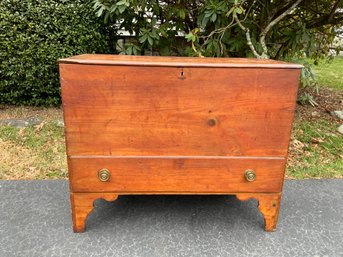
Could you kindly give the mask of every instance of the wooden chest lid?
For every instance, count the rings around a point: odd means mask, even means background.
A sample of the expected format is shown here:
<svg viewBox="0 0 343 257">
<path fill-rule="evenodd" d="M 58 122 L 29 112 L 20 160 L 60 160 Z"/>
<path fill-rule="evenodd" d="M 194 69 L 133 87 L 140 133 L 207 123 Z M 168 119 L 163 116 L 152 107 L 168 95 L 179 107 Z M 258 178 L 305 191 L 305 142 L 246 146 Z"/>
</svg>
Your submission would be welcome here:
<svg viewBox="0 0 343 257">
<path fill-rule="evenodd" d="M 117 55 L 93 54 L 84 54 L 66 58 L 60 59 L 59 63 L 81 64 L 94 65 L 109 65 L 142 66 L 150 66 L 183 67 L 227 67 L 240 68 L 244 67 L 255 68 L 277 68 L 300 69 L 304 67 L 302 65 L 268 59 L 244 58 L 229 58 L 195 57 L 149 56 L 139 56 Z"/>
</svg>

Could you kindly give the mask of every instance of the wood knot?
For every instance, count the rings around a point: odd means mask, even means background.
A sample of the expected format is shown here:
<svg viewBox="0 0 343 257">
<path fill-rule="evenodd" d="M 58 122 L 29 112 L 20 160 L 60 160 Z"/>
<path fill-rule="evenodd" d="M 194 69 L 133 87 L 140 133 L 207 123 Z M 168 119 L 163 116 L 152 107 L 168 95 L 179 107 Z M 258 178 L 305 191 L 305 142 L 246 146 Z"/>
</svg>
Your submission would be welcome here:
<svg viewBox="0 0 343 257">
<path fill-rule="evenodd" d="M 214 118 L 212 118 L 207 121 L 208 126 L 212 126 L 211 127 L 216 125 L 217 124 L 217 120 Z"/>
</svg>

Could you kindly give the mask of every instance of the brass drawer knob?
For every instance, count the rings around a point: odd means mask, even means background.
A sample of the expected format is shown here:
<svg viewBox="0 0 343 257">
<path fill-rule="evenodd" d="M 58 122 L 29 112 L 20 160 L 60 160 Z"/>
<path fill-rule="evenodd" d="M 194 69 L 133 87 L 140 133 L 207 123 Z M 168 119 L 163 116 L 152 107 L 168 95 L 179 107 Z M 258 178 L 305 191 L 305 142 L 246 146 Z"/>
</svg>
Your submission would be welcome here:
<svg viewBox="0 0 343 257">
<path fill-rule="evenodd" d="M 98 177 L 100 181 L 104 182 L 109 181 L 110 177 L 110 171 L 106 169 L 102 169 L 98 171 Z"/>
<path fill-rule="evenodd" d="M 256 178 L 256 174 L 254 170 L 249 169 L 245 171 L 245 179 L 250 182 L 254 181 Z"/>
</svg>

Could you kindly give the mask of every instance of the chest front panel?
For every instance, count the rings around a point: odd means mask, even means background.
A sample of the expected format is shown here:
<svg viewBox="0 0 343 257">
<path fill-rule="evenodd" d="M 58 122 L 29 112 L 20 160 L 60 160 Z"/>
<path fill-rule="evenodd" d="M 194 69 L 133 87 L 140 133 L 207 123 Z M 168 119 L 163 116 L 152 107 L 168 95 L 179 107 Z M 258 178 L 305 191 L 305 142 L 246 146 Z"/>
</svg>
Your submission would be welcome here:
<svg viewBox="0 0 343 257">
<path fill-rule="evenodd" d="M 285 69 L 229 68 L 180 67 L 150 67 L 128 66 L 60 64 L 63 104 L 66 128 L 67 152 L 68 156 L 262 156 L 286 157 L 292 118 L 294 112 L 299 70 Z"/>
</svg>

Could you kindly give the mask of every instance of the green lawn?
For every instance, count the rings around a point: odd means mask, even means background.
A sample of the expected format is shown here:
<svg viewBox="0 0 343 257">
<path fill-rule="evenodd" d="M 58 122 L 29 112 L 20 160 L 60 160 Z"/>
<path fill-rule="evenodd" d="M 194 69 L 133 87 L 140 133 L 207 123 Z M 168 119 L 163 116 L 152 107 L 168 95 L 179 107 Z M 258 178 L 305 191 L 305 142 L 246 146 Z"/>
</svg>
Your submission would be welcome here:
<svg viewBox="0 0 343 257">
<path fill-rule="evenodd" d="M 338 177 L 343 178 L 343 135 L 337 131 L 338 126 L 343 123 L 343 121 L 333 117 L 326 111 L 334 111 L 332 110 L 323 110 L 322 105 L 331 105 L 335 107 L 335 110 L 342 110 L 343 106 L 338 102 L 343 100 L 343 57 L 335 57 L 331 62 L 324 61 L 320 61 L 318 65 L 313 65 L 314 70 L 319 88 L 319 95 L 323 96 L 323 91 L 326 90 L 332 97 L 316 100 L 320 105 L 316 107 L 308 106 L 303 107 L 308 115 L 297 114 L 293 127 L 292 138 L 290 145 L 290 153 L 287 170 L 287 176 L 295 178 L 329 178 Z M 320 113 L 319 117 L 309 117 L 312 112 Z"/>
<path fill-rule="evenodd" d="M 321 86 L 328 87 L 334 89 L 343 89 L 343 57 L 337 57 L 330 61 L 331 62 L 324 61 L 320 61 L 318 65 L 313 65 L 313 68 L 318 81 L 318 84 Z"/>
<path fill-rule="evenodd" d="M 58 126 L 57 121 L 62 119 L 62 111 L 58 108 L 19 107 L 8 106 L 0 110 L 0 118 L 21 118 L 33 116 L 37 116 L 44 120 L 40 125 L 23 128 L 15 128 L 7 126 L 0 126 L 0 179 L 42 179 L 67 178 L 67 169 L 63 127 Z"/>
<path fill-rule="evenodd" d="M 2 160 L 0 164 L 0 179 L 36 179 L 59 178 L 65 178 L 67 174 L 63 128 L 59 127 L 53 122 L 44 123 L 42 127 L 28 127 L 24 129 L 20 129 L 11 127 L 0 127 L 0 137 L 3 142 L 0 156 Z"/>
<path fill-rule="evenodd" d="M 298 117 L 294 123 L 288 163 L 287 172 L 287 176 L 295 178 L 343 178 L 343 136 L 337 130 L 337 126 L 336 122 L 330 122 L 325 120 L 309 121 L 304 120 Z"/>
</svg>

